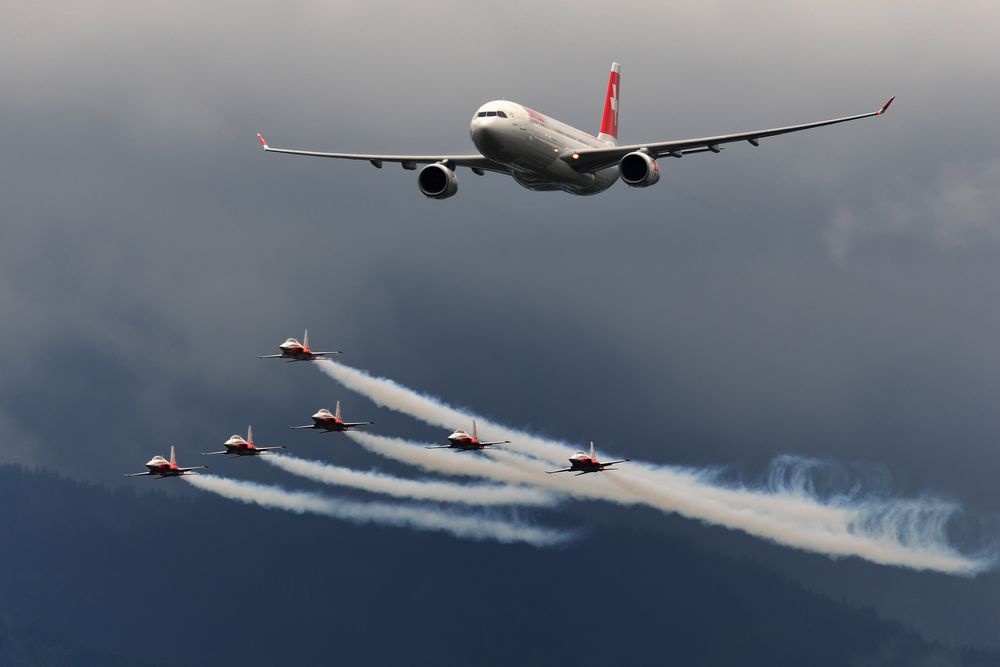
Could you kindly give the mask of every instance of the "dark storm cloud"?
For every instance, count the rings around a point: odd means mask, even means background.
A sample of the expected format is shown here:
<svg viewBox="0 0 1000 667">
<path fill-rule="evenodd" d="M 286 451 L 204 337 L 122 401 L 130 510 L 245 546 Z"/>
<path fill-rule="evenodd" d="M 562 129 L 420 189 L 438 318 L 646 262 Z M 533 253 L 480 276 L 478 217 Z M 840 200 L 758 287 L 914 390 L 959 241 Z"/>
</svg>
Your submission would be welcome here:
<svg viewBox="0 0 1000 667">
<path fill-rule="evenodd" d="M 873 6 L 702 3 L 615 12 L 581 3 L 372 7 L 364 3 L 176 4 L 153 7 L 104 3 L 90 6 L 22 5 L 0 26 L 0 77 L 5 142 L 0 176 L 5 212 L 0 258 L 0 343 L 8 352 L 0 388 L 2 458 L 61 469 L 70 456 L 85 478 L 107 478 L 175 442 L 188 458 L 252 420 L 265 436 L 340 398 L 367 409 L 361 398 L 337 395 L 317 373 L 253 359 L 309 325 L 314 342 L 346 349 L 351 363 L 522 425 L 580 442 L 592 438 L 653 461 L 743 466 L 751 475 L 777 454 L 790 453 L 883 465 L 903 491 L 944 493 L 982 512 L 999 506 L 996 398 L 1000 393 L 997 236 L 995 98 L 998 57 L 990 2 L 944 13 L 939 5 Z M 886 117 L 663 163 L 664 179 L 656 188 L 581 198 L 525 192 L 508 179 L 461 172 L 459 196 L 441 203 L 423 200 L 409 171 L 259 154 L 252 134 L 262 128 L 272 143 L 344 150 L 469 152 L 467 121 L 478 104 L 499 97 L 516 99 L 586 129 L 596 126 L 608 63 L 623 63 L 622 139 L 671 138 L 776 125 L 874 109 L 891 93 L 899 98 Z M 917 580 L 882 574 L 906 601 L 920 593 Z M 384 428 L 402 433 L 427 431 L 397 419 Z M 340 450 L 343 461 L 365 460 L 358 452 Z"/>
</svg>

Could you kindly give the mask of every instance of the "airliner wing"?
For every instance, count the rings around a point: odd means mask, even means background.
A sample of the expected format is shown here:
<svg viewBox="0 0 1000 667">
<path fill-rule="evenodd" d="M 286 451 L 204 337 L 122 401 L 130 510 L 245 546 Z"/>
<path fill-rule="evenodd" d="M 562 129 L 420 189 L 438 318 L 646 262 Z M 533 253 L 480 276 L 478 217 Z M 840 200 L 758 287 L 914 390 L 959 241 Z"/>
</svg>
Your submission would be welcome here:
<svg viewBox="0 0 1000 667">
<path fill-rule="evenodd" d="M 385 162 L 402 164 L 403 168 L 411 170 L 416 169 L 416 164 L 429 164 L 443 161 L 480 171 L 491 171 L 501 173 L 510 173 L 509 167 L 492 161 L 481 155 L 386 155 L 343 153 L 323 152 L 270 147 L 259 132 L 258 140 L 264 151 L 269 152 L 318 157 L 362 161 L 368 161 L 377 168 L 381 168 Z"/>
<path fill-rule="evenodd" d="M 887 110 L 895 97 L 888 100 L 879 110 L 856 115 L 796 125 L 739 133 L 672 141 L 641 144 L 611 146 L 604 148 L 584 148 L 565 155 L 561 158 L 579 172 L 595 171 L 614 165 L 625 155 L 636 150 L 645 149 L 654 157 L 672 156 L 679 157 L 691 153 L 710 152 L 719 152 L 722 144 L 746 141 L 757 147 L 759 139 L 774 136 L 881 115 Z"/>
</svg>

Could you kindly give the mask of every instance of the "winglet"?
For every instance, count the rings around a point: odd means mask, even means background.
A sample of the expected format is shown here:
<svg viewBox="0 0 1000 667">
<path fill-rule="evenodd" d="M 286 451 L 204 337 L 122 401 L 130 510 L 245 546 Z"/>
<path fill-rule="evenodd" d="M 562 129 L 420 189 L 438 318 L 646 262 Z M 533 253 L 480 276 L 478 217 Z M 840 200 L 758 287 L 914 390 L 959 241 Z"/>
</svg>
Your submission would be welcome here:
<svg viewBox="0 0 1000 667">
<path fill-rule="evenodd" d="M 894 100 L 896 96 L 891 96 L 885 103 L 877 113 L 876 115 L 881 115 L 887 110 Z"/>
<path fill-rule="evenodd" d="M 270 149 L 265 139 L 263 138 L 261 133 L 257 133 L 257 137 L 262 149 L 266 150 Z"/>
</svg>

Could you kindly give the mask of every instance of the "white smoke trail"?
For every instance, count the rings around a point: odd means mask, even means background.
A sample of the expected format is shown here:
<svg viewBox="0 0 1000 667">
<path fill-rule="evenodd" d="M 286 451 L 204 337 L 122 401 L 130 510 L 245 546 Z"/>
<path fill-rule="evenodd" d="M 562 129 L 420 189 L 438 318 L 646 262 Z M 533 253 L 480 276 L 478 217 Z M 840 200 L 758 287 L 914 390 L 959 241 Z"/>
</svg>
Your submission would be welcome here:
<svg viewBox="0 0 1000 667">
<path fill-rule="evenodd" d="M 365 372 L 331 360 L 314 361 L 318 368 L 347 388 L 367 397 L 378 405 L 412 416 L 429 424 L 448 429 L 457 427 L 468 428 L 473 418 L 477 420 L 481 437 L 509 439 L 513 442 L 505 447 L 554 462 L 562 462 L 575 451 L 570 445 L 535 436 L 526 432 L 509 428 L 480 416 L 452 407 L 435 397 L 417 392 L 386 378 L 372 376 Z"/>
<path fill-rule="evenodd" d="M 452 482 L 411 480 L 372 471 L 366 472 L 282 454 L 260 458 L 287 472 L 325 484 L 347 487 L 380 494 L 420 501 L 445 502 L 479 506 L 510 505 L 533 506 L 552 506 L 557 502 L 555 497 L 536 488 L 520 486 L 471 484 L 456 484 Z"/>
<path fill-rule="evenodd" d="M 544 469 L 544 463 L 526 457 L 513 455 L 497 450 L 486 450 L 491 458 L 475 453 L 459 453 L 443 450 L 429 450 L 419 443 L 363 432 L 348 432 L 348 437 L 375 454 L 432 472 L 451 475 L 481 478 L 517 485 L 530 485 L 580 499 L 596 499 L 607 500 L 609 495 L 615 494 L 615 489 L 604 480 L 595 480 L 595 485 L 577 485 L 567 477 L 545 476 L 540 480 L 539 475 Z M 627 494 L 620 492 L 615 500 L 628 501 Z"/>
<path fill-rule="evenodd" d="M 508 521 L 477 515 L 467 515 L 443 511 L 427 507 L 377 503 L 362 503 L 329 498 L 315 493 L 291 491 L 278 487 L 202 474 L 198 475 L 184 475 L 183 479 L 198 488 L 239 502 L 299 513 L 311 513 L 360 524 L 371 523 L 400 527 L 445 532 L 459 538 L 496 541 L 504 543 L 524 542 L 539 547 L 556 545 L 571 539 L 571 535 L 561 531 L 531 526 L 518 521 Z"/>
<path fill-rule="evenodd" d="M 558 475 L 546 476 L 540 466 L 545 461 L 561 462 L 573 450 L 564 443 L 513 430 L 477 417 L 489 437 L 505 437 L 514 441 L 503 450 L 488 450 L 494 461 L 505 465 L 497 469 L 480 460 L 440 460 L 433 462 L 425 455 L 432 453 L 404 441 L 394 441 L 369 434 L 351 434 L 353 439 L 372 451 L 414 465 L 444 473 L 474 476 L 517 484 L 526 484 L 576 497 L 597 498 L 625 505 L 642 504 L 672 513 L 752 534 L 784 545 L 837 557 L 855 556 L 880 564 L 972 576 L 994 566 L 995 555 L 970 556 L 962 553 L 949 544 L 946 525 L 961 510 L 956 504 L 932 498 L 898 499 L 845 495 L 821 498 L 805 483 L 811 463 L 787 458 L 778 461 L 791 473 L 783 482 L 758 489 L 724 483 L 716 471 L 694 470 L 632 462 L 618 470 L 577 480 Z M 474 416 L 384 378 L 379 378 L 335 362 L 323 362 L 319 368 L 335 379 L 379 404 L 443 428 L 469 421 Z M 510 449 L 536 458 L 514 454 Z"/>
</svg>

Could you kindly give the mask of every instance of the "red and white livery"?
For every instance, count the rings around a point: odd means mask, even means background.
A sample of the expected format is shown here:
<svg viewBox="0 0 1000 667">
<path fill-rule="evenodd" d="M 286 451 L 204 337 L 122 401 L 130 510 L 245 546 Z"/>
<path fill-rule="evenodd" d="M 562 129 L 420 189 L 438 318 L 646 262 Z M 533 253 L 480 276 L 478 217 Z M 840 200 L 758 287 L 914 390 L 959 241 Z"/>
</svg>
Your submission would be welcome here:
<svg viewBox="0 0 1000 667">
<path fill-rule="evenodd" d="M 148 470 L 144 472 L 125 474 L 126 477 L 150 476 L 158 478 L 181 476 L 187 474 L 196 474 L 191 471 L 208 468 L 205 466 L 198 466 L 182 468 L 177 466 L 175 448 L 171 445 L 170 456 L 169 461 L 160 455 L 155 456 L 145 464 Z"/>
<path fill-rule="evenodd" d="M 458 189 L 457 169 L 464 166 L 479 176 L 488 171 L 510 175 L 522 187 L 537 191 L 562 191 L 577 195 L 592 195 L 608 189 L 619 179 L 631 187 L 644 188 L 658 183 L 661 173 L 657 160 L 665 157 L 678 158 L 691 154 L 718 154 L 725 145 L 744 142 L 756 147 L 761 139 L 779 135 L 881 115 L 888 109 L 893 97 L 876 111 L 796 125 L 694 138 L 618 145 L 620 89 L 620 66 L 613 62 L 608 81 L 600 127 L 596 136 L 547 116 L 526 106 L 506 100 L 494 100 L 480 107 L 471 119 L 470 134 L 478 153 L 462 155 L 435 154 L 413 155 L 388 155 L 309 151 L 271 147 L 258 132 L 258 140 L 264 151 L 270 152 L 370 162 L 375 168 L 382 168 L 383 163 L 399 163 L 403 169 L 414 170 L 423 165 L 417 177 L 419 191 L 429 198 L 444 199 L 454 196 Z"/>
<path fill-rule="evenodd" d="M 445 445 L 426 446 L 427 449 L 442 449 L 446 448 L 461 451 L 476 451 L 497 445 L 510 443 L 509 440 L 500 441 L 482 442 L 478 439 L 476 420 L 473 420 L 472 425 L 473 426 L 471 435 L 463 429 L 457 429 L 447 438 L 449 442 Z"/>
<path fill-rule="evenodd" d="M 287 448 L 283 446 L 257 447 L 253 441 L 252 426 L 248 426 L 248 432 L 245 438 L 238 434 L 232 434 L 224 444 L 225 450 L 203 453 L 205 455 L 222 455 L 253 456 L 260 455 L 267 452 Z"/>
<path fill-rule="evenodd" d="M 325 358 L 332 355 L 340 355 L 343 351 L 313 351 L 309 346 L 308 330 L 306 329 L 302 342 L 294 338 L 289 338 L 279 346 L 281 353 L 274 355 L 258 355 L 258 359 L 279 358 L 284 359 L 288 362 L 303 361 L 312 361 Z"/>
<path fill-rule="evenodd" d="M 321 430 L 327 432 L 344 432 L 356 427 L 374 425 L 375 421 L 351 422 L 347 422 L 343 421 L 341 411 L 341 405 L 338 400 L 334 414 L 324 407 L 311 416 L 314 424 L 297 426 L 290 426 L 291 429 L 310 429 Z"/>
<path fill-rule="evenodd" d="M 617 470 L 609 466 L 631 461 L 627 459 L 620 460 L 603 463 L 597 459 L 595 446 L 593 441 L 591 441 L 589 455 L 582 451 L 578 451 L 568 459 L 572 467 L 546 472 L 550 474 L 565 472 L 576 472 L 577 476 L 590 473 L 601 472 L 607 470 Z"/>
</svg>

